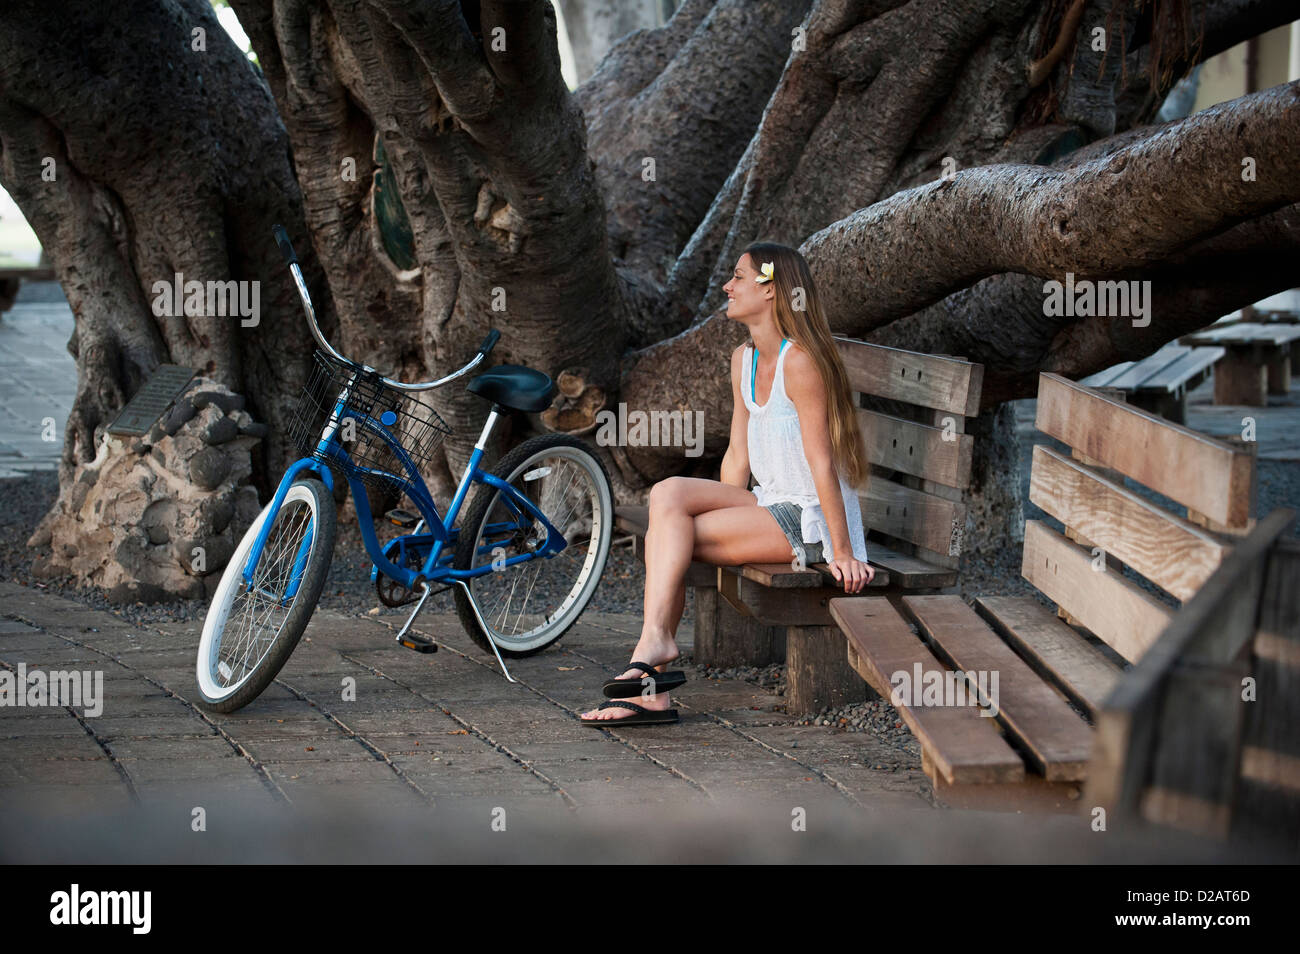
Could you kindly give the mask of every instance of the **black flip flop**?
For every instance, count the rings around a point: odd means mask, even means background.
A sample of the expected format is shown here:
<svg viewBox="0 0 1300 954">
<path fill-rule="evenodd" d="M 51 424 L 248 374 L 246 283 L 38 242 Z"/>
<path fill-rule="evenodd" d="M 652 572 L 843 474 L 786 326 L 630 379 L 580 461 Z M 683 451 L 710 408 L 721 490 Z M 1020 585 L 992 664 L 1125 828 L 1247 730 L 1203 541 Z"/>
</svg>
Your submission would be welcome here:
<svg viewBox="0 0 1300 954">
<path fill-rule="evenodd" d="M 634 703 L 623 701 L 607 701 L 597 706 L 599 710 L 616 707 L 631 709 L 636 715 L 607 720 L 581 719 L 582 724 L 606 728 L 616 725 L 630 726 L 671 724 L 679 722 L 678 711 L 674 708 L 663 710 L 651 710 Z"/>
<path fill-rule="evenodd" d="M 606 682 L 603 687 L 603 694 L 608 698 L 627 698 L 642 695 L 647 686 L 645 682 L 647 677 L 653 680 L 655 694 L 667 692 L 684 684 L 687 680 L 684 672 L 679 670 L 659 672 L 649 665 L 642 662 L 633 661 L 625 668 L 641 670 L 646 676 L 627 679 L 617 679 Z"/>
</svg>

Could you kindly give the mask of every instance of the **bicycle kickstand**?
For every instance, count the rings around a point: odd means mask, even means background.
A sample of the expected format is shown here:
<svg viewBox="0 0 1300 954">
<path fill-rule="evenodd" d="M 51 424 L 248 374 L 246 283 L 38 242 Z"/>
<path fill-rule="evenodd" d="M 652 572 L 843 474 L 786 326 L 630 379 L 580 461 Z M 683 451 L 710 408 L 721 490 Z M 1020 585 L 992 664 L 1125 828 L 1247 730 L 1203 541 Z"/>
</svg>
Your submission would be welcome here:
<svg viewBox="0 0 1300 954">
<path fill-rule="evenodd" d="M 474 601 L 468 585 L 464 580 L 457 579 L 453 580 L 464 589 L 477 620 L 483 632 L 487 634 L 488 641 L 505 677 L 509 682 L 518 683 L 510 674 L 500 654 L 494 641 L 491 637 L 489 628 L 483 619 L 477 605 Z"/>
</svg>

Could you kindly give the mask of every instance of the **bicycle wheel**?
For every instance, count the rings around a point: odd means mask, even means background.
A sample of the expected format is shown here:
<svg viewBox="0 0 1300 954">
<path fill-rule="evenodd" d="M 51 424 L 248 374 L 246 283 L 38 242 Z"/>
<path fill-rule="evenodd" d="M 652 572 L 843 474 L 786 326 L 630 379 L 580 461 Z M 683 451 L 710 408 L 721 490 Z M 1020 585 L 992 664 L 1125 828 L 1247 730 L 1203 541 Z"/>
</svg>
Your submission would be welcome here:
<svg viewBox="0 0 1300 954">
<path fill-rule="evenodd" d="M 241 540 L 223 574 L 206 617 L 196 663 L 198 689 L 203 707 L 222 713 L 234 712 L 257 697 L 271 682 L 287 660 L 309 622 L 323 588 L 335 542 L 337 520 L 334 499 L 319 480 L 307 479 L 292 483 L 277 514 L 258 563 L 252 587 L 246 586 L 241 576 L 256 537 L 269 514 L 268 503 Z M 305 561 L 299 558 L 305 547 Z"/>
<path fill-rule="evenodd" d="M 525 656 L 538 652 L 559 639 L 584 611 L 603 575 L 611 544 L 614 512 L 609 476 L 599 458 L 580 440 L 563 435 L 546 435 L 529 440 L 510 451 L 491 471 L 533 501 L 568 542 L 565 549 L 548 557 L 537 557 L 468 580 L 470 596 L 458 585 L 454 589 L 458 616 L 468 635 L 487 652 L 494 641 L 503 656 Z M 546 539 L 545 528 L 502 495 L 494 486 L 482 484 L 460 528 L 453 567 L 465 570 L 537 550 Z M 478 618 L 480 614 L 489 629 L 485 631 Z"/>
</svg>

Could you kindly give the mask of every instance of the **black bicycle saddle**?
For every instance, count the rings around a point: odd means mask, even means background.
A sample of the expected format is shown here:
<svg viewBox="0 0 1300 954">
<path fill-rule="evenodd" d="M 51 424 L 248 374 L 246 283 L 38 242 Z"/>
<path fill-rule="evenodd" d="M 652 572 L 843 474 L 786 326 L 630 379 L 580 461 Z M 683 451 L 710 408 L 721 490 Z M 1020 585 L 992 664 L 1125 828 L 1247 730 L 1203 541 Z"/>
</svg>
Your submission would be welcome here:
<svg viewBox="0 0 1300 954">
<path fill-rule="evenodd" d="M 557 386 L 546 373 L 524 366 L 504 364 L 492 368 L 472 379 L 467 386 L 467 390 L 499 405 L 526 412 L 540 412 L 550 406 Z"/>
</svg>

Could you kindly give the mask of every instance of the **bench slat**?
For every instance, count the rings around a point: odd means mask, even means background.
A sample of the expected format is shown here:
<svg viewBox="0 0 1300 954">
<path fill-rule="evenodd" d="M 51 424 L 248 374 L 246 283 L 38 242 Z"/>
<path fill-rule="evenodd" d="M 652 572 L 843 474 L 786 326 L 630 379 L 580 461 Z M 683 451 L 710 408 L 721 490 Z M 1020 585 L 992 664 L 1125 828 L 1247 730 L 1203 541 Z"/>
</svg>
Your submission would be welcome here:
<svg viewBox="0 0 1300 954">
<path fill-rule="evenodd" d="M 1093 569 L 1091 553 L 1037 520 L 1026 520 L 1023 549 L 1022 574 L 1027 581 L 1128 660 L 1136 662 L 1156 640 L 1173 615 L 1170 609 L 1110 567 L 1100 571 Z"/>
<path fill-rule="evenodd" d="M 1226 354 L 1226 348 L 1211 346 L 1193 347 L 1178 360 L 1141 384 L 1141 390 L 1170 392 L 1174 391 L 1212 366 Z"/>
<path fill-rule="evenodd" d="M 996 694 L 997 718 L 1019 742 L 1040 774 L 1050 781 L 1078 781 L 1084 779 L 1091 746 L 1091 730 L 1066 702 L 1000 639 L 958 595 L 903 596 L 903 604 L 938 651 L 940 658 L 956 669 L 968 672 L 998 674 Z"/>
<path fill-rule="evenodd" d="M 918 353 L 835 336 L 834 340 L 839 349 L 852 391 L 969 417 L 978 415 L 984 366 L 958 359 Z"/>
<path fill-rule="evenodd" d="M 1041 373 L 1035 427 L 1103 465 L 1113 468 L 1227 527 L 1246 528 L 1253 494 L 1253 460 L 1250 453 L 1119 401 L 1114 401 L 1058 375 Z"/>
<path fill-rule="evenodd" d="M 1109 382 L 1122 375 L 1136 362 L 1126 361 L 1081 379 L 1078 383 L 1087 387 L 1099 387 L 1108 386 Z"/>
<path fill-rule="evenodd" d="M 1108 386 L 1127 390 L 1142 387 L 1148 379 L 1190 352 L 1190 346 L 1170 342 L 1151 355 L 1139 361 L 1125 372 L 1108 382 Z"/>
<path fill-rule="evenodd" d="M 1281 345 L 1300 338 L 1300 328 L 1292 325 L 1249 322 L 1218 327 L 1184 336 L 1179 340 L 1187 344 L 1215 344 L 1240 345 L 1257 343 L 1276 345 Z"/>
<path fill-rule="evenodd" d="M 865 409 L 857 409 L 858 422 L 863 435 L 867 456 L 871 463 L 961 490 L 969 486 L 974 438 L 966 434 L 956 434 L 954 439 L 945 439 L 945 429 L 906 420 L 890 415 Z"/>
<path fill-rule="evenodd" d="M 886 569 L 892 583 L 900 588 L 911 589 L 926 587 L 943 587 L 955 585 L 959 576 L 957 570 L 932 564 L 921 559 L 896 552 L 878 541 L 866 540 L 870 565 Z"/>
<path fill-rule="evenodd" d="M 648 528 L 648 505 L 620 505 L 615 508 L 615 527 L 620 531 L 638 536 L 644 536 Z"/>
<path fill-rule="evenodd" d="M 1024 763 L 997 731 L 994 719 L 983 717 L 975 707 L 911 706 L 905 697 L 898 708 L 901 716 L 930 757 L 930 762 L 949 784 L 1021 782 L 1026 776 Z M 922 673 L 949 671 L 914 634 L 888 599 L 880 597 L 841 597 L 830 600 L 830 613 L 847 637 L 849 660 L 857 672 L 880 694 L 889 699 L 893 690 L 892 675 L 898 671 L 913 676 L 919 663 Z"/>
<path fill-rule="evenodd" d="M 1033 450 L 1030 491 L 1031 502 L 1181 600 L 1189 599 L 1218 568 L 1229 548 L 1205 530 L 1174 515 L 1089 468 L 1039 444 Z"/>
<path fill-rule="evenodd" d="M 942 554 L 954 556 L 961 554 L 966 509 L 962 504 L 906 487 L 873 474 L 869 479 L 867 493 L 858 497 L 864 525 L 874 530 Z"/>
<path fill-rule="evenodd" d="M 979 597 L 973 607 L 1033 668 L 1060 688 L 1095 721 L 1103 703 L 1120 677 L 1122 669 L 1085 641 L 1078 633 L 1034 597 Z"/>
</svg>

